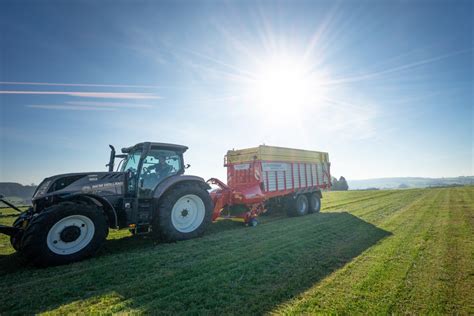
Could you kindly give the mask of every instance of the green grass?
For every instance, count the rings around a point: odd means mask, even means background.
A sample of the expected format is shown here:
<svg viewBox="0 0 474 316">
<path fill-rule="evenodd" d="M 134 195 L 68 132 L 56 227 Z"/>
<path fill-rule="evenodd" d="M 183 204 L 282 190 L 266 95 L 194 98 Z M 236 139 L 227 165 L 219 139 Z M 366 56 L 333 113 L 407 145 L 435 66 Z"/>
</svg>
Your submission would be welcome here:
<svg viewBox="0 0 474 316">
<path fill-rule="evenodd" d="M 370 314 L 474 314 L 474 280 L 474 187 L 456 188 L 345 192 L 332 192 L 325 195 L 323 213 L 297 218 L 288 218 L 280 213 L 261 217 L 259 226 L 252 228 L 243 227 L 238 223 L 225 222 L 214 224 L 203 238 L 168 244 L 157 244 L 148 239 L 131 237 L 127 231 L 112 231 L 107 242 L 96 257 L 70 265 L 43 269 L 34 268 L 24 264 L 13 252 L 6 237 L 0 237 L 0 314 L 123 312 L 213 314 L 312 314 L 317 313 Z M 0 215 L 0 223 L 10 223 L 15 217 Z"/>
</svg>

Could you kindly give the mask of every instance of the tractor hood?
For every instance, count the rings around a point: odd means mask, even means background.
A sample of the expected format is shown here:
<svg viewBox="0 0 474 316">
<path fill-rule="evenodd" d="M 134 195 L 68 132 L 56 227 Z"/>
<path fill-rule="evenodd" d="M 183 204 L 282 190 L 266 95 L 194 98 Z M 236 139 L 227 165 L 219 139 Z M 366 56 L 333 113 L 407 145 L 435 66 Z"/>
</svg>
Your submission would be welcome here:
<svg viewBox="0 0 474 316">
<path fill-rule="evenodd" d="M 59 194 L 66 195 L 81 193 L 93 194 L 102 196 L 122 194 L 124 185 L 125 173 L 123 172 L 89 172 L 87 173 L 73 173 L 56 175 L 51 177 L 45 178 L 40 184 L 33 195 L 33 200 Z"/>
</svg>

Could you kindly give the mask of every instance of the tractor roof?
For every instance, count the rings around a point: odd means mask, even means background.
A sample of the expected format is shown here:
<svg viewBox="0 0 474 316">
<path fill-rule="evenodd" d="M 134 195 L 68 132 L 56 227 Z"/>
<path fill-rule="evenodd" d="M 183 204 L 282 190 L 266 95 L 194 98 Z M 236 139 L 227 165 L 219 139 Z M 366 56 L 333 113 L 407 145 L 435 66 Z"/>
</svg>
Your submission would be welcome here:
<svg viewBox="0 0 474 316">
<path fill-rule="evenodd" d="M 128 153 L 135 149 L 138 149 L 143 148 L 149 144 L 150 144 L 152 148 L 159 149 L 164 149 L 177 151 L 181 153 L 183 153 L 189 148 L 186 146 L 175 144 L 166 143 L 148 142 L 142 142 L 130 147 L 122 148 L 122 152 L 124 153 Z"/>
</svg>

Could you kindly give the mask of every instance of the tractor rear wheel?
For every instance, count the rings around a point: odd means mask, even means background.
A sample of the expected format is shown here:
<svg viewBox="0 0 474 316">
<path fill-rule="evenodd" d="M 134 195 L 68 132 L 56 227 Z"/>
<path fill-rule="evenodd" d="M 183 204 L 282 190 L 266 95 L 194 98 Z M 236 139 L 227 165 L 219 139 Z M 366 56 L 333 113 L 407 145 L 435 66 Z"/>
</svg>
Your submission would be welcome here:
<svg viewBox="0 0 474 316">
<path fill-rule="evenodd" d="M 105 215 L 101 209 L 96 206 L 83 203 L 68 202 L 64 202 L 52 206 L 44 210 L 31 220 L 23 235 L 19 252 L 35 265 L 44 266 L 59 265 L 81 260 L 92 255 L 98 250 L 105 240 L 108 233 L 108 227 Z"/>
<path fill-rule="evenodd" d="M 168 190 L 158 202 L 157 212 L 154 217 L 152 228 L 154 236 L 166 241 L 173 241 L 184 240 L 194 238 L 202 235 L 211 221 L 212 211 L 212 201 L 209 194 L 205 189 L 194 183 L 181 183 Z"/>
</svg>

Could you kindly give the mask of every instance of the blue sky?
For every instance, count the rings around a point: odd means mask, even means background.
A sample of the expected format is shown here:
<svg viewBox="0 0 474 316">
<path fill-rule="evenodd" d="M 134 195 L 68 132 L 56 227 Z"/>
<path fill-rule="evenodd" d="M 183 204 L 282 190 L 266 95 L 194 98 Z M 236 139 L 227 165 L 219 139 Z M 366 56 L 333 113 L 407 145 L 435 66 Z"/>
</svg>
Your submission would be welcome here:
<svg viewBox="0 0 474 316">
<path fill-rule="evenodd" d="M 0 77 L 0 181 L 39 183 L 44 177 L 58 173 L 105 170 L 109 143 L 119 148 L 143 141 L 173 142 L 190 146 L 185 158 L 192 166 L 188 172 L 208 178 L 214 176 L 224 179 L 223 156 L 228 149 L 251 147 L 263 144 L 326 151 L 330 154 L 333 175 L 354 179 L 397 176 L 452 176 L 473 175 L 473 6 L 471 1 L 176 1 L 1 1 L 0 6 L 1 48 Z"/>
</svg>

